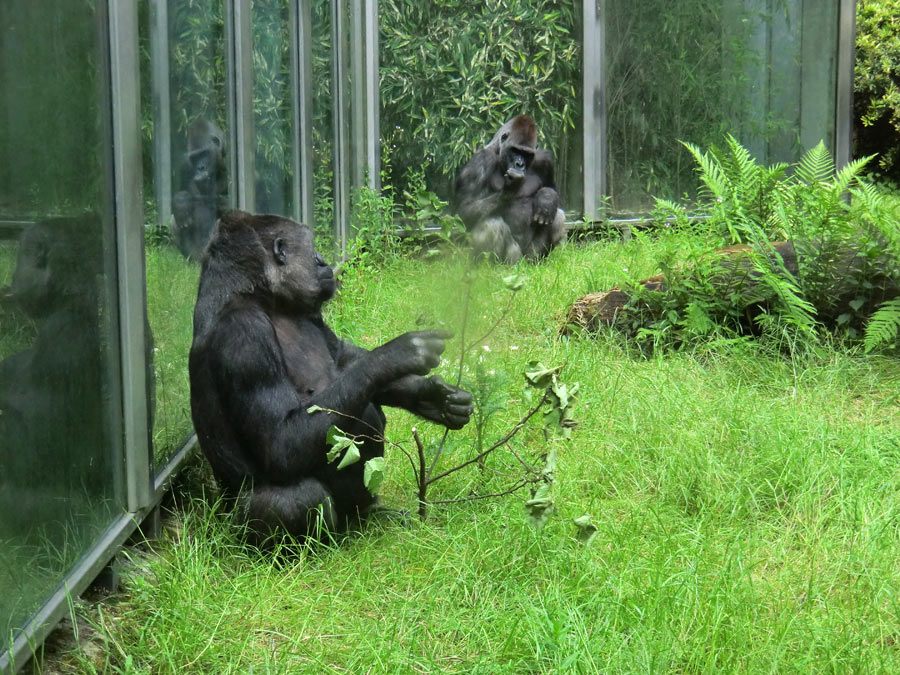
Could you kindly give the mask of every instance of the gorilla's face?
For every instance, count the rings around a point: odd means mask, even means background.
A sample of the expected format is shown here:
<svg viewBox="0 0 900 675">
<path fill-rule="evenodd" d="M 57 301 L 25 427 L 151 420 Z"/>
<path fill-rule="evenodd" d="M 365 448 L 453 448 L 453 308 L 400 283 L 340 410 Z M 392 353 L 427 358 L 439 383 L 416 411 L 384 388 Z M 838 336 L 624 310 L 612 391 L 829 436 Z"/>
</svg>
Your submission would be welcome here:
<svg viewBox="0 0 900 675">
<path fill-rule="evenodd" d="M 516 186 L 520 184 L 524 178 L 533 157 L 533 151 L 529 148 L 521 146 L 513 146 L 505 149 L 503 159 L 505 164 L 504 181 L 506 186 Z"/>
<path fill-rule="evenodd" d="M 316 250 L 312 231 L 306 227 L 284 219 L 273 234 L 271 241 L 271 252 L 274 270 L 272 289 L 277 301 L 297 310 L 318 310 L 322 304 L 332 297 L 336 289 L 336 281 L 333 270 Z"/>
</svg>

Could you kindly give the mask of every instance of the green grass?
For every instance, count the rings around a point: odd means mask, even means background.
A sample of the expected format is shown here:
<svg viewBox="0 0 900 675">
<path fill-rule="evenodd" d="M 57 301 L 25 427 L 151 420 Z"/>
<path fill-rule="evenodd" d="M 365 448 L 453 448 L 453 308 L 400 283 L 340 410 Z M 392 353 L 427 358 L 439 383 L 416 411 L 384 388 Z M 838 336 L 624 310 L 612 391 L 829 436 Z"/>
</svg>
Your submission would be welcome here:
<svg viewBox="0 0 900 675">
<path fill-rule="evenodd" d="M 541 531 L 530 526 L 520 496 L 434 508 L 428 521 L 374 523 L 336 547 L 277 558 L 250 553 L 238 544 L 229 520 L 199 497 L 180 510 L 150 554 L 135 549 L 121 596 L 81 610 L 97 629 L 66 662 L 76 672 L 282 673 L 361 672 L 531 673 L 554 672 L 897 672 L 900 667 L 900 443 L 899 362 L 837 345 L 823 355 L 791 360 L 772 345 L 721 339 L 687 350 L 644 357 L 615 335 L 561 339 L 557 332 L 569 304 L 580 295 L 656 271 L 649 262 L 662 246 L 678 246 L 672 237 L 663 240 L 569 245 L 540 265 L 519 265 L 527 286 L 513 299 L 508 320 L 475 351 L 502 382 L 505 410 L 491 418 L 494 435 L 509 427 L 525 409 L 521 373 L 529 359 L 566 365 L 562 379 L 582 385 L 572 442 L 560 442 L 554 496 L 558 510 Z M 370 348 L 406 329 L 443 325 L 457 330 L 439 373 L 455 380 L 462 309 L 463 257 L 430 261 L 402 260 L 349 276 L 328 317 L 340 334 Z M 475 275 L 467 341 L 491 325 L 510 297 L 500 280 L 510 269 L 482 266 Z M 383 494 L 387 504 L 415 511 L 414 480 L 406 457 L 391 448 Z M 464 496 L 474 487 L 501 485 L 504 455 L 490 458 L 486 475 L 465 471 L 432 487 L 434 499 Z M 409 449 L 413 423 L 430 440 L 441 430 L 391 410 L 388 436 Z M 589 546 L 579 543 L 572 519 L 590 513 L 599 531 Z M 472 426 L 454 436 L 447 461 L 469 456 Z M 516 447 L 523 452 L 542 450 L 543 435 L 531 427 Z"/>
<path fill-rule="evenodd" d="M 192 432 L 187 364 L 192 337 L 192 318 L 200 266 L 186 262 L 173 246 L 148 246 L 146 253 L 146 269 L 148 296 L 148 313 L 154 344 L 153 363 L 155 379 L 156 399 L 153 434 L 154 460 L 157 465 L 163 464 Z"/>
</svg>

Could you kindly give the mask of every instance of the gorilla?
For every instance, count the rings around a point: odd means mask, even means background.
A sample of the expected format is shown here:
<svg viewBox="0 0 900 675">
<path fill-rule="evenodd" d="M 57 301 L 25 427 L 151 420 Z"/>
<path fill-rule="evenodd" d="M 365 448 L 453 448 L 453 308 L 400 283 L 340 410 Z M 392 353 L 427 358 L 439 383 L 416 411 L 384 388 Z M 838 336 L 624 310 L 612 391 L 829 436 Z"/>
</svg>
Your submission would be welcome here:
<svg viewBox="0 0 900 675">
<path fill-rule="evenodd" d="M 537 131 L 534 121 L 528 115 L 519 115 L 502 126 L 487 145 L 476 153 L 463 168 L 456 180 L 453 207 L 471 234 L 474 253 L 478 255 L 486 253 L 503 262 L 514 263 L 524 257 L 531 259 L 540 259 L 566 238 L 565 215 L 559 206 L 560 200 L 554 184 L 554 162 L 550 152 L 536 147 Z"/>
<path fill-rule="evenodd" d="M 173 196 L 173 237 L 178 248 L 187 259 L 198 260 L 208 240 L 216 220 L 224 210 L 227 199 L 227 181 L 225 159 L 225 137 L 223 131 L 216 125 L 201 117 L 192 122 L 188 131 L 188 149 L 183 158 L 180 171 L 180 184 L 182 189 Z"/>
<path fill-rule="evenodd" d="M 439 364 L 448 332 L 433 330 L 408 332 L 370 351 L 338 338 L 322 319 L 322 306 L 336 292 L 335 274 L 315 249 L 311 229 L 276 215 L 252 215 L 237 211 L 224 215 L 218 222 L 203 258 L 194 318 L 194 336 L 189 358 L 191 411 L 200 446 L 207 457 L 229 503 L 236 505 L 239 517 L 246 521 L 249 541 L 258 545 L 274 534 L 286 532 L 298 538 L 315 537 L 318 526 L 334 532 L 365 518 L 377 501 L 363 484 L 364 461 L 384 454 L 383 437 L 386 421 L 381 405 L 399 407 L 454 430 L 466 424 L 472 412 L 472 395 L 427 373 Z M 361 439 L 361 461 L 340 470 L 327 460 L 327 433 L 332 425 Z"/>
</svg>

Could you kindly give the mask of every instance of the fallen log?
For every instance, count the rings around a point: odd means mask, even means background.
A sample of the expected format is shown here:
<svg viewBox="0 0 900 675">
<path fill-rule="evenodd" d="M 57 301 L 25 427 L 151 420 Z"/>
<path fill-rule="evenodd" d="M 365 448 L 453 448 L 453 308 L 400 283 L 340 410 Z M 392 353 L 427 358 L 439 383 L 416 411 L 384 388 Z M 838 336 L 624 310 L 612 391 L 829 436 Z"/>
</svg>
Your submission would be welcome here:
<svg viewBox="0 0 900 675">
<path fill-rule="evenodd" d="M 838 318 L 851 310 L 854 316 L 868 316 L 883 302 L 898 296 L 900 291 L 893 275 L 884 272 L 867 281 L 867 296 L 862 304 L 857 303 L 859 292 L 851 282 L 852 274 L 859 269 L 858 252 L 849 250 L 836 257 L 831 267 L 835 275 L 835 286 L 818 302 L 814 302 L 818 320 L 830 328 L 842 322 Z M 749 245 L 734 245 L 710 251 L 710 257 L 722 259 L 715 266 L 721 268 L 706 279 L 714 287 L 716 294 L 723 298 L 742 297 L 748 321 L 765 308 L 768 301 L 767 290 L 760 283 L 760 276 L 750 256 L 752 249 Z M 568 311 L 561 333 L 568 334 L 579 331 L 595 332 L 607 325 L 631 325 L 629 313 L 641 308 L 633 307 L 631 293 L 617 286 L 606 291 L 587 294 L 576 300 Z M 771 242 L 772 251 L 780 257 L 780 264 L 771 264 L 772 271 L 783 276 L 786 272 L 795 277 L 799 274 L 798 255 L 793 242 Z M 668 292 L 664 273 L 637 282 L 639 286 L 650 291 Z M 878 269 L 887 270 L 890 262 L 886 260 Z"/>
</svg>

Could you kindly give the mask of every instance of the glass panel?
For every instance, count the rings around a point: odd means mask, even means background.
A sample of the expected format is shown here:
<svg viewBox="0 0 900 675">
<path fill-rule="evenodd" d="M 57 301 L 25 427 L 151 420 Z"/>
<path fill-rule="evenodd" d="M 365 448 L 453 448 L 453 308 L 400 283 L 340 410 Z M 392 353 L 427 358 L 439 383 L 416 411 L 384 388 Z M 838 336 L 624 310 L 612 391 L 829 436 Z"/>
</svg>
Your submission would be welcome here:
<svg viewBox="0 0 900 675">
<path fill-rule="evenodd" d="M 0 234 L 0 542 L 0 633 L 5 641 L 20 628 L 124 506 L 120 408 L 121 400 L 117 354 L 115 244 L 108 187 L 108 103 L 102 77 L 106 57 L 100 24 L 89 3 L 73 3 L 66 0 L 8 0 L 0 4 Z"/>
<path fill-rule="evenodd" d="M 314 205 L 313 209 L 317 244 L 324 251 L 328 251 L 328 241 L 334 242 L 334 184 L 333 161 L 333 117 L 334 109 L 332 35 L 332 0 L 312 0 L 311 11 L 312 114 L 313 176 Z"/>
<path fill-rule="evenodd" d="M 379 3 L 382 160 L 399 199 L 409 183 L 409 173 L 424 169 L 427 187 L 445 200 L 450 200 L 456 175 L 478 148 L 485 146 L 502 124 L 521 112 L 532 116 L 538 127 L 538 146 L 551 150 L 556 161 L 555 181 L 567 214 L 576 216 L 583 207 L 581 122 L 582 58 L 581 39 L 581 2 L 534 0 L 522 3 Z"/>
<path fill-rule="evenodd" d="M 256 198 L 257 212 L 279 214 L 294 218 L 293 170 L 293 128 L 291 55 L 290 0 L 254 0 L 252 7 L 253 59 L 253 99 L 256 151 L 255 164 L 257 175 Z"/>
<path fill-rule="evenodd" d="M 833 144 L 835 55 L 837 44 L 837 0 L 810 3 L 797 0 L 693 0 L 675 3 L 664 0 L 648 0 L 639 3 L 611 0 L 606 3 L 606 41 L 608 124 L 608 184 L 613 215 L 644 211 L 652 205 L 652 196 L 675 199 L 697 191 L 693 161 L 679 141 L 687 141 L 704 147 L 722 143 L 725 133 L 732 133 L 762 162 L 790 161 L 822 139 Z"/>
<path fill-rule="evenodd" d="M 168 17 L 164 35 L 153 33 L 161 28 L 147 10 L 141 12 L 141 36 L 143 44 L 142 81 L 146 93 L 142 100 L 142 128 L 151 130 L 142 149 L 146 164 L 155 157 L 152 147 L 155 128 L 168 129 L 170 137 L 158 140 L 168 144 L 169 166 L 153 166 L 153 180 L 164 180 L 166 172 L 171 182 L 172 197 L 171 214 L 164 214 L 168 228 L 153 227 L 156 207 L 149 198 L 157 192 L 154 185 L 145 184 L 147 231 L 146 263 L 148 315 L 154 342 L 154 367 L 156 400 L 153 439 L 155 467 L 161 467 L 192 433 L 187 362 L 192 338 L 192 317 L 199 273 L 198 261 L 218 215 L 228 207 L 229 191 L 226 103 L 224 3 L 220 0 L 194 0 L 190 3 L 173 0 L 159 3 Z M 151 102 L 163 92 L 169 99 L 168 126 L 155 119 Z M 151 51 L 158 46 L 165 50 L 169 81 L 153 76 L 152 67 L 161 68 L 159 56 Z M 152 92 L 153 87 L 168 90 Z"/>
</svg>

